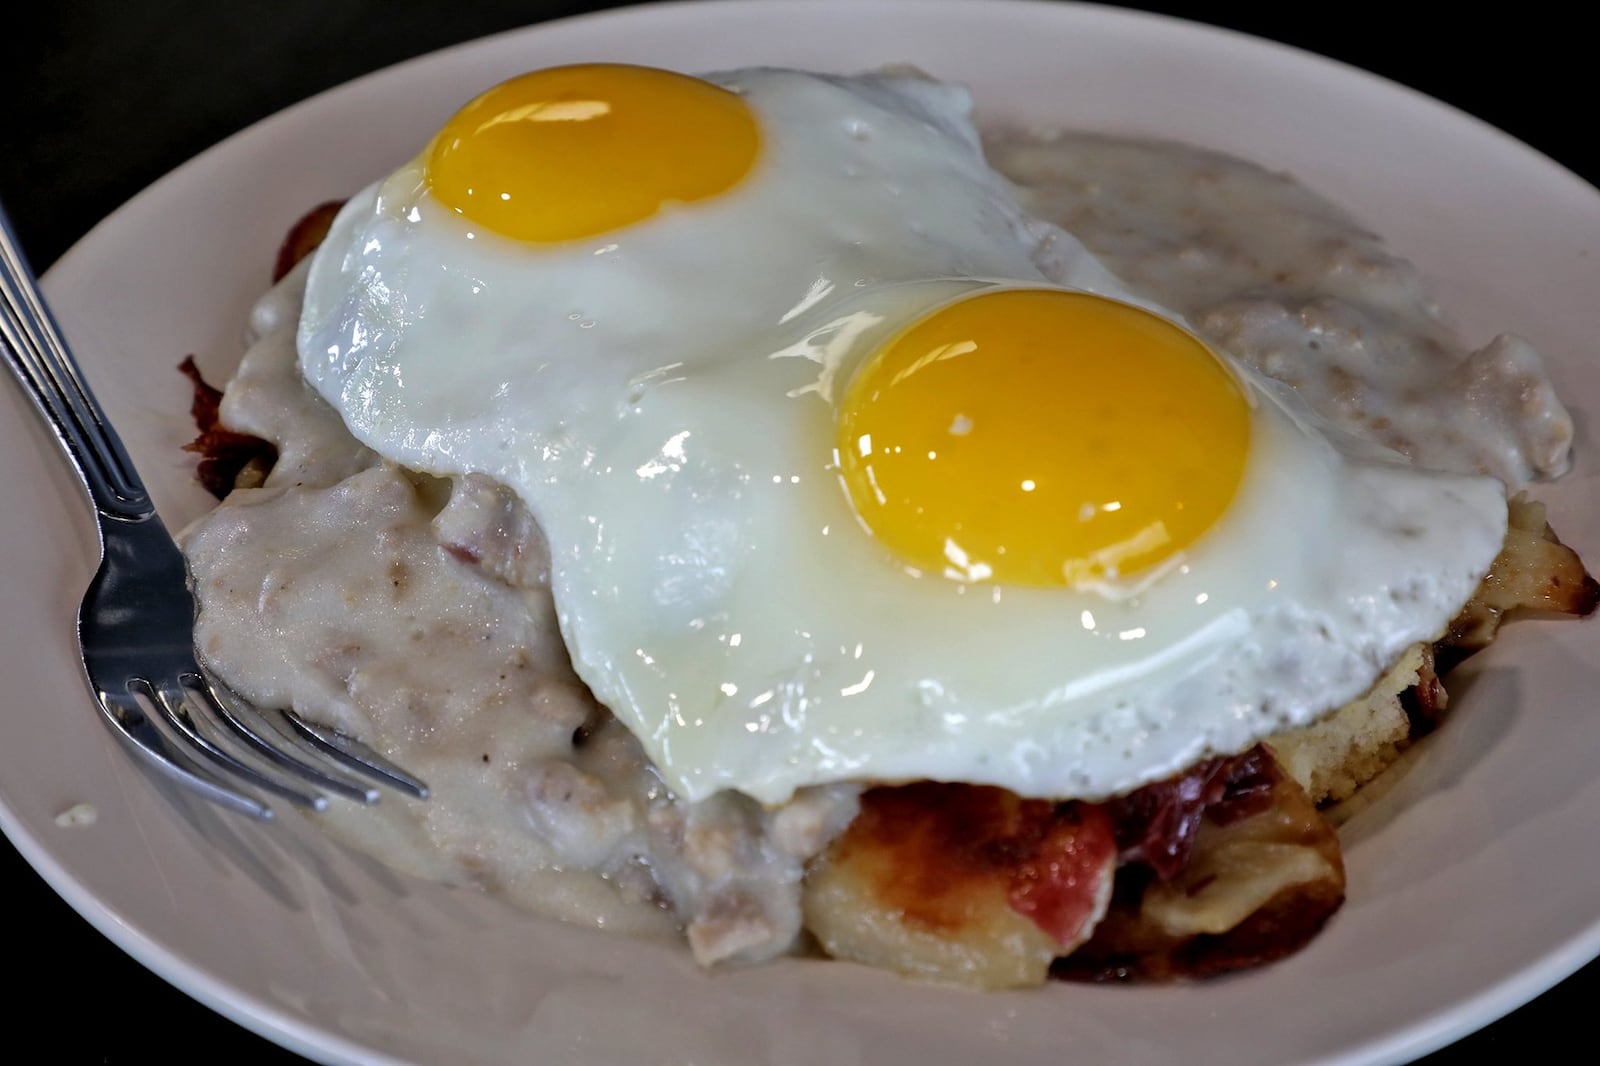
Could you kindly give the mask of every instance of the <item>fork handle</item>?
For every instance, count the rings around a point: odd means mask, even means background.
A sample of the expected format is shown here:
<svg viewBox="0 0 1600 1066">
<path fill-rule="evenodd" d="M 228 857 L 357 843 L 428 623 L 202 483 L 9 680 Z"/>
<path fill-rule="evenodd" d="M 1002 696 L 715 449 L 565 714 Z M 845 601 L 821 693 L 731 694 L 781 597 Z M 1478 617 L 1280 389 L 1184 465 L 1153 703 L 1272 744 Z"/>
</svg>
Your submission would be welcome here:
<svg viewBox="0 0 1600 1066">
<path fill-rule="evenodd" d="M 155 515 L 155 508 L 123 445 L 93 395 L 42 298 L 4 210 L 0 206 L 0 345 L 8 364 L 52 429 L 102 517 L 126 521 L 142 521 Z"/>
</svg>

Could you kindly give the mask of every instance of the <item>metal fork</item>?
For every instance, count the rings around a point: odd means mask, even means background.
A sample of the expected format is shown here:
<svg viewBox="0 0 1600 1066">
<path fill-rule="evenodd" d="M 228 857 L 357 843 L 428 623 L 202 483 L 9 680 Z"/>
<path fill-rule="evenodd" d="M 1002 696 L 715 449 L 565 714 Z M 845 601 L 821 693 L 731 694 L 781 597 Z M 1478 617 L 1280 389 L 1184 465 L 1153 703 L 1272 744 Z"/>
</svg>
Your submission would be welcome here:
<svg viewBox="0 0 1600 1066">
<path fill-rule="evenodd" d="M 255 818 L 270 819 L 273 809 L 251 792 L 256 789 L 317 810 L 327 807 L 327 792 L 370 804 L 380 796 L 372 781 L 423 799 L 426 785 L 357 740 L 282 709 L 257 709 L 210 678 L 194 656 L 195 606 L 185 559 L 158 514 L 126 451 L 91 392 L 39 292 L 4 211 L 0 207 L 0 345 L 8 364 L 52 429 L 86 489 L 96 513 L 103 558 L 79 608 L 77 632 L 86 676 L 103 720 L 149 767 L 210 800 Z"/>
</svg>

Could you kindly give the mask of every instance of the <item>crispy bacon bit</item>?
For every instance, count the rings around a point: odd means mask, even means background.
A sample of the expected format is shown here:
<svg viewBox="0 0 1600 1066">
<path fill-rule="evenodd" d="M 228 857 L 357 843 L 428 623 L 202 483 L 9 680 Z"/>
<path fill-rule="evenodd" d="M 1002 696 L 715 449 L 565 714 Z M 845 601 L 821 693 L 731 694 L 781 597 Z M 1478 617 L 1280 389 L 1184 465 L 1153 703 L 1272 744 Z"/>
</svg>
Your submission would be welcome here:
<svg viewBox="0 0 1600 1066">
<path fill-rule="evenodd" d="M 1085 803 L 1057 803 L 1047 817 L 1030 828 L 1043 829 L 1036 843 L 1031 840 L 1025 850 L 1030 853 L 1010 868 L 1007 900 L 1011 908 L 1032 921 L 1059 945 L 1077 945 L 1097 917 L 1103 901 L 1099 898 L 1114 839 L 1110 823 L 1101 808 Z"/>
<path fill-rule="evenodd" d="M 218 421 L 222 392 L 205 381 L 197 366 L 192 353 L 179 364 L 179 371 L 191 380 L 193 388 L 190 414 L 198 429 L 205 431 L 215 427 Z"/>
<path fill-rule="evenodd" d="M 1447 707 L 1448 695 L 1436 670 L 1435 651 L 1434 646 L 1424 646 L 1416 684 L 1400 694 L 1400 702 L 1410 724 L 1410 738 L 1414 740 L 1435 730 L 1442 721 Z"/>
<path fill-rule="evenodd" d="M 292 226 L 278 250 L 272 277 L 274 283 L 280 280 L 301 260 L 313 252 L 324 240 L 333 221 L 345 201 L 337 200 L 323 203 L 309 211 Z"/>
<path fill-rule="evenodd" d="M 1144 787 L 1102 804 L 1114 824 L 1122 862 L 1148 865 L 1161 881 L 1170 881 L 1186 866 L 1204 815 L 1222 825 L 1260 812 L 1270 801 L 1271 791 L 1283 772 L 1260 744 L 1239 756 L 1213 758 L 1180 775 Z"/>
<path fill-rule="evenodd" d="M 203 486 L 220 501 L 236 487 L 260 484 L 277 459 L 277 448 L 261 438 L 224 429 L 219 425 L 219 407 L 222 393 L 204 380 L 191 354 L 179 364 L 179 370 L 192 382 L 191 416 L 199 432 L 196 438 L 184 446 L 184 450 L 201 454 L 196 474 Z"/>
</svg>

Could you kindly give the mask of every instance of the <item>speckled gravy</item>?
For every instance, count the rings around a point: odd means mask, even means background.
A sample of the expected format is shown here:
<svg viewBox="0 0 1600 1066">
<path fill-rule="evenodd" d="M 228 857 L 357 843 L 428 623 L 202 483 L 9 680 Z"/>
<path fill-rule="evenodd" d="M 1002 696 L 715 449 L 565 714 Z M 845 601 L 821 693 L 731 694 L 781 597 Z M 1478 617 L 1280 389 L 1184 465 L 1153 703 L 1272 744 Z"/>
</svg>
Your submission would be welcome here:
<svg viewBox="0 0 1600 1066">
<path fill-rule="evenodd" d="M 594 701 L 571 670 L 545 582 L 547 559 L 541 535 L 509 493 L 483 478 L 436 481 L 383 462 L 348 436 L 337 416 L 297 377 L 292 329 L 305 277 L 302 267 L 260 302 L 251 326 L 258 335 L 225 393 L 226 423 L 278 443 L 281 458 L 262 488 L 238 490 L 183 535 L 201 605 L 196 638 L 203 657 L 228 684 L 260 705 L 288 707 L 370 740 L 429 783 L 434 796 L 423 803 L 390 794 L 374 809 L 339 802 L 322 820 L 333 834 L 410 873 L 478 886 L 539 913 L 608 928 L 669 935 L 682 928 L 701 962 L 760 959 L 789 949 L 800 931 L 799 886 L 804 864 L 855 816 L 855 785 L 810 789 L 773 811 L 730 793 L 690 806 L 665 790 L 632 736 Z"/>
<path fill-rule="evenodd" d="M 1180 313 L 1210 342 L 1295 390 L 1332 425 L 1400 452 L 1422 466 L 1457 472 L 1493 474 L 1512 488 L 1561 474 L 1568 465 L 1574 430 L 1532 345 L 1509 333 L 1473 351 L 1447 325 L 1416 267 L 1396 257 L 1345 212 L 1292 178 L 1234 158 L 1177 144 L 1073 133 L 1040 136 L 996 129 L 985 139 L 989 162 L 1023 188 L 1027 207 L 1072 233 L 1132 287 Z"/>
</svg>

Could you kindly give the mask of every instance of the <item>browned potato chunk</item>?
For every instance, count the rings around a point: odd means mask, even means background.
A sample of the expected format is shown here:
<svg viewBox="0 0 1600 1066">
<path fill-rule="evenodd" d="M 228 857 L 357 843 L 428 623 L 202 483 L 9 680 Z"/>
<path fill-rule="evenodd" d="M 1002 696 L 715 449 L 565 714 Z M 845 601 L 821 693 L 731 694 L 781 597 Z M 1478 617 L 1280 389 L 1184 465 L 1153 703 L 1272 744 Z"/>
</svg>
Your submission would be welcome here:
<svg viewBox="0 0 1600 1066">
<path fill-rule="evenodd" d="M 1117 852 L 1110 822 L 1096 806 L 1021 799 L 1006 790 L 977 786 L 921 783 L 873 790 L 863 796 L 860 816 L 810 870 L 803 898 L 805 924 L 828 954 L 915 976 L 986 988 L 1037 985 L 1045 980 L 1053 958 L 1077 946 L 1088 936 L 1109 902 Z"/>
<path fill-rule="evenodd" d="M 1560 542 L 1552 528 L 1547 524 L 1544 505 L 1520 495 L 1510 500 L 1508 514 L 1509 525 L 1505 543 L 1472 600 L 1464 608 L 1438 646 L 1443 669 L 1489 644 L 1503 621 L 1512 613 L 1523 612 L 1586 616 L 1600 607 L 1600 585 L 1587 571 L 1575 551 Z"/>
<path fill-rule="evenodd" d="M 1323 925 L 1344 900 L 1344 869 L 1336 834 L 1298 784 L 1285 774 L 1272 787 L 1269 806 L 1261 812 L 1225 825 L 1209 819 L 1201 825 L 1189 863 L 1171 880 L 1163 883 L 1138 866 L 1123 867 L 1111 908 L 1087 943 L 1055 964 L 1053 975 L 1075 980 L 1159 980 L 1209 976 L 1274 960 L 1301 948 Z"/>
</svg>

